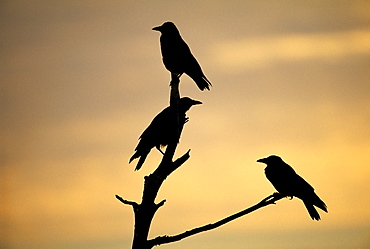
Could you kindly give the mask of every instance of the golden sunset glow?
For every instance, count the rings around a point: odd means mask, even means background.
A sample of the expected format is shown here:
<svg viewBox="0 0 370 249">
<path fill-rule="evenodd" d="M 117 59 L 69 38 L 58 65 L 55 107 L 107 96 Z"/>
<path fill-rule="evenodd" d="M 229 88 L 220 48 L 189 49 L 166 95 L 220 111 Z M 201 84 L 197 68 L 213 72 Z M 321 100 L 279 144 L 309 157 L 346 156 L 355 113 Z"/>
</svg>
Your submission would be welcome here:
<svg viewBox="0 0 370 249">
<path fill-rule="evenodd" d="M 174 21 L 213 86 L 210 91 L 201 92 L 187 75 L 181 77 L 180 94 L 202 101 L 203 105 L 195 106 L 187 113 L 190 119 L 185 125 L 175 157 L 179 157 L 191 148 L 190 159 L 166 180 L 156 201 L 167 200 L 154 217 L 149 236 L 172 235 L 218 220 L 255 204 L 276 191 L 264 175 L 264 166 L 255 160 L 273 154 L 279 155 L 315 188 L 316 193 L 327 204 L 329 213 L 319 211 L 322 221 L 312 221 L 300 199 L 284 199 L 216 229 L 175 243 L 161 246 L 168 249 L 285 248 L 370 248 L 370 220 L 370 128 L 370 1 L 185 1 L 22 1 L 2 1 L 0 9 L 1 32 L 0 83 L 0 195 L 0 248 L 14 249 L 79 248 L 130 248 L 134 226 L 132 209 L 116 200 L 115 194 L 140 203 L 144 176 L 150 174 L 161 160 L 161 154 L 153 149 L 140 171 L 134 172 L 135 162 L 128 164 L 140 135 L 156 114 L 168 105 L 170 74 L 162 64 L 159 43 L 159 33 L 150 30 L 168 20 Z"/>
</svg>

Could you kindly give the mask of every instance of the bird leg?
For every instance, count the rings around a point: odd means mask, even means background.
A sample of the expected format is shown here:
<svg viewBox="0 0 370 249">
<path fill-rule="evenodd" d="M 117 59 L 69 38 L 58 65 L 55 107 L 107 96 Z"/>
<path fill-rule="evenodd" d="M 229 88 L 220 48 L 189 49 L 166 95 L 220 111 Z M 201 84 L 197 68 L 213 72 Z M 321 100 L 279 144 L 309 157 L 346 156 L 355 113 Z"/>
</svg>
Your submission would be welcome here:
<svg viewBox="0 0 370 249">
<path fill-rule="evenodd" d="M 183 73 L 170 73 L 172 74 L 172 80 L 173 78 L 174 75 L 177 79 L 177 84 L 179 81 L 179 79 Z M 171 79 L 170 86 L 171 86 L 173 82 L 173 79 L 172 81 Z"/>
<path fill-rule="evenodd" d="M 157 150 L 160 152 L 161 152 L 162 155 L 166 155 L 165 154 L 161 149 L 160 146 L 156 146 Z"/>
<path fill-rule="evenodd" d="M 283 194 L 284 198 L 289 198 L 289 200 L 292 200 L 294 196 L 284 195 Z M 282 195 L 280 193 L 276 192 L 273 194 L 280 195 Z"/>
</svg>

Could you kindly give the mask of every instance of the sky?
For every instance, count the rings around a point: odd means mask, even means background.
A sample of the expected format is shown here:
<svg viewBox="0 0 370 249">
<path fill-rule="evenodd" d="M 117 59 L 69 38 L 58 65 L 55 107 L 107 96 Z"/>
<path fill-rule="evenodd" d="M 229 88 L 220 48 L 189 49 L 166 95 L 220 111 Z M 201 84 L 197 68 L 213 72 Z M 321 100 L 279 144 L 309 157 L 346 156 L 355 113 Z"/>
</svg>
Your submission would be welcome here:
<svg viewBox="0 0 370 249">
<path fill-rule="evenodd" d="M 154 171 L 161 159 L 161 153 L 153 149 L 141 170 L 134 173 L 136 162 L 128 164 L 140 135 L 155 115 L 168 105 L 170 73 L 162 65 L 159 43 L 159 33 L 150 29 L 170 20 L 174 22 L 213 85 L 210 91 L 201 92 L 187 75 L 181 77 L 180 94 L 202 101 L 203 105 L 193 107 L 188 113 L 190 120 L 185 126 L 175 157 L 179 157 L 191 148 L 190 159 L 164 182 L 156 201 L 167 200 L 155 215 L 149 236 L 172 235 L 218 220 L 255 204 L 275 191 L 264 175 L 264 164 L 255 163 L 257 159 L 273 154 L 279 155 L 315 188 L 316 192 L 327 205 L 329 213 L 319 211 L 322 221 L 312 221 L 299 198 L 285 199 L 216 229 L 161 247 L 171 249 L 194 248 L 202 249 L 245 248 L 370 248 L 370 218 L 369 180 L 370 172 L 370 1 L 238 1 L 234 0 L 196 1 L 41 1 L 5 1 L 0 2 L 0 73 L 1 77 L 0 90 L 0 248 L 8 249 L 79 248 L 130 248 L 134 226 L 132 209 L 115 199 L 115 194 L 140 203 L 144 177 Z"/>
</svg>

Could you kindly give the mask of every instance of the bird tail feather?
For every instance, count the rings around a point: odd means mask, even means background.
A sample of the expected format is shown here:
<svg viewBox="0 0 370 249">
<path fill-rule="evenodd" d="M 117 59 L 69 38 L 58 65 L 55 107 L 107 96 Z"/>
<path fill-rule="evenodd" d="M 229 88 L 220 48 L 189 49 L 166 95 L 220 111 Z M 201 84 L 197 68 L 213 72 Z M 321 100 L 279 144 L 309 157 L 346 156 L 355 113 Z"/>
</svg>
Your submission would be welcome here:
<svg viewBox="0 0 370 249">
<path fill-rule="evenodd" d="M 129 163 L 130 163 L 135 159 L 141 156 L 139 155 L 138 151 L 136 151 L 133 156 L 129 159 Z"/>
<path fill-rule="evenodd" d="M 148 154 L 149 153 L 143 153 L 145 154 L 141 154 L 140 158 L 135 168 L 135 171 L 139 170 L 142 166 L 145 161 Z"/>
<path fill-rule="evenodd" d="M 196 81 L 195 79 L 195 82 L 200 90 L 206 90 L 204 89 L 210 90 L 210 86 L 212 86 L 211 82 L 204 76 L 200 78 L 199 77 Z"/>
<path fill-rule="evenodd" d="M 136 151 L 134 155 L 130 158 L 129 163 L 131 163 L 134 159 L 139 158 L 140 158 L 135 168 L 135 171 L 139 170 L 142 166 L 145 161 L 147 156 L 149 152 L 150 151 L 146 152 L 142 152 Z"/>
<path fill-rule="evenodd" d="M 313 205 L 314 205 L 319 208 L 326 212 L 328 212 L 326 204 L 317 196 L 316 195 L 317 199 L 316 197 L 313 203 Z"/>
<path fill-rule="evenodd" d="M 310 216 L 313 220 L 319 220 L 321 219 L 319 214 L 315 208 L 312 203 L 308 203 L 304 201 L 304 204 Z"/>
</svg>

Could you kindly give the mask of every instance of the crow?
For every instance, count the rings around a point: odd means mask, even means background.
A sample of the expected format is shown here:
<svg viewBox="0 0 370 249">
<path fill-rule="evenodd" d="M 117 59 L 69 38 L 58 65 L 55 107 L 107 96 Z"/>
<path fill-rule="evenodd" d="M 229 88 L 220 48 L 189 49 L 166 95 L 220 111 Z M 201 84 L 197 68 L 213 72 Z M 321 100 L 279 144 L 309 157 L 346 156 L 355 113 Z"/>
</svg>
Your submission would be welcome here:
<svg viewBox="0 0 370 249">
<path fill-rule="evenodd" d="M 320 220 L 320 216 L 314 206 L 319 208 L 328 213 L 326 204 L 318 197 L 314 191 L 314 188 L 300 176 L 296 173 L 292 167 L 284 162 L 280 157 L 275 155 L 271 155 L 271 156 L 257 160 L 257 162 L 264 163 L 268 166 L 265 169 L 265 174 L 267 178 L 272 184 L 279 193 L 284 196 L 293 198 L 293 196 L 297 197 L 302 200 L 309 214 L 313 220 Z"/>
<path fill-rule="evenodd" d="M 177 28 L 174 23 L 170 22 L 164 22 L 161 26 L 155 27 L 151 30 L 153 30 L 161 32 L 160 41 L 162 56 L 163 63 L 167 70 L 179 77 L 184 73 L 194 80 L 197 85 L 202 92 L 205 89 L 210 90 L 211 82 L 207 79 L 195 57 L 191 53 L 190 49 L 186 43 L 182 38 Z"/>
<path fill-rule="evenodd" d="M 135 149 L 134 155 L 130 158 L 129 163 L 135 159 L 140 158 L 136 166 L 135 170 L 139 170 L 142 166 L 147 156 L 153 147 L 155 147 L 163 154 L 164 154 L 160 147 L 167 146 L 172 139 L 174 135 L 181 133 L 183 126 L 188 120 L 186 116 L 186 112 L 194 105 L 202 104 L 202 102 L 192 99 L 188 97 L 184 97 L 179 100 L 178 109 L 179 114 L 179 118 L 178 122 L 179 126 L 177 128 L 177 117 L 176 112 L 173 107 L 169 106 L 163 110 L 154 118 L 150 124 L 144 131 L 139 138 L 140 141 Z"/>
</svg>

